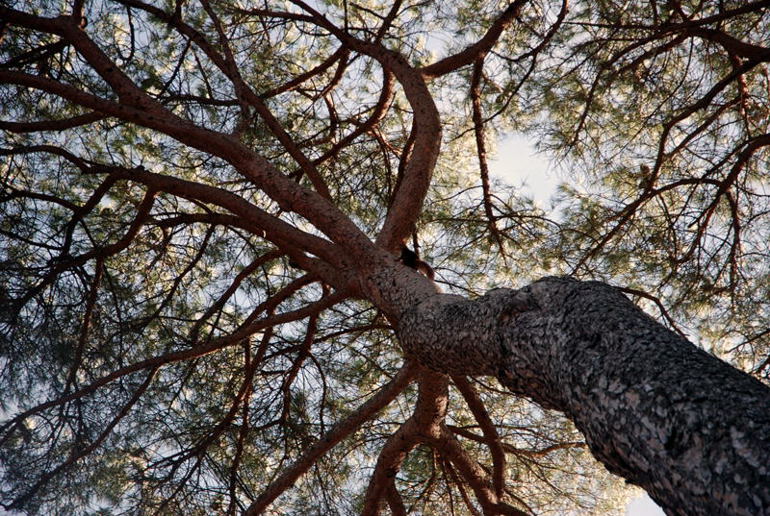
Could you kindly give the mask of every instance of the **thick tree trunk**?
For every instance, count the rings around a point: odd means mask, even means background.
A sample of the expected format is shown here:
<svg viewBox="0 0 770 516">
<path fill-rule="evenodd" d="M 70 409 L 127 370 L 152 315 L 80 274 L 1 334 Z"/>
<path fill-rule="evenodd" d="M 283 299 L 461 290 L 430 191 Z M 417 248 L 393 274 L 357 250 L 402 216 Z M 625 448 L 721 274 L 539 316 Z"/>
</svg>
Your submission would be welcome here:
<svg viewBox="0 0 770 516">
<path fill-rule="evenodd" d="M 452 295 L 433 295 L 402 316 L 398 333 L 406 351 L 434 369 L 449 374 L 494 375 L 511 391 L 528 397 L 547 408 L 563 411 L 584 435 L 595 457 L 612 472 L 643 488 L 670 515 L 704 515 L 731 514 L 752 516 L 770 514 L 770 388 L 700 349 L 651 319 L 613 287 L 597 282 L 581 282 L 564 278 L 546 278 L 520 290 L 496 289 L 474 302 Z"/>
</svg>

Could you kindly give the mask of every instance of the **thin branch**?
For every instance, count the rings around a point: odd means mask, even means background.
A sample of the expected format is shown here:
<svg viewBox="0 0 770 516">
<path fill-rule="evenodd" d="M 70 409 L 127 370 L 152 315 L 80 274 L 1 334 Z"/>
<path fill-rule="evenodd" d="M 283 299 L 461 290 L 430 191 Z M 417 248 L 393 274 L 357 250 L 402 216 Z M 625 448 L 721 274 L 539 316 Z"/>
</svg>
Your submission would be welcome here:
<svg viewBox="0 0 770 516">
<path fill-rule="evenodd" d="M 492 48 L 497 42 L 500 36 L 513 22 L 528 0 L 515 0 L 498 16 L 481 39 L 457 54 L 452 55 L 430 65 L 425 66 L 419 70 L 426 78 L 432 78 L 447 74 L 472 63 L 477 60 Z"/>
<path fill-rule="evenodd" d="M 46 483 L 76 462 L 90 454 L 99 447 L 110 434 L 114 428 L 128 413 L 131 409 L 139 400 L 151 383 L 154 376 L 159 367 L 152 367 L 143 383 L 136 391 L 130 400 L 121 409 L 118 413 L 95 440 L 83 447 L 73 447 L 72 451 L 69 458 L 50 471 L 42 475 L 38 481 L 33 485 L 23 494 L 18 497 L 10 504 L 5 506 L 8 509 L 19 509 L 37 493 Z"/>
<path fill-rule="evenodd" d="M 9 420 L 0 427 L 0 432 L 6 433 L 0 440 L 0 446 L 7 440 L 22 421 L 31 416 L 49 408 L 64 404 L 92 393 L 101 387 L 118 379 L 139 371 L 147 369 L 157 369 L 167 364 L 199 358 L 236 344 L 256 333 L 266 328 L 302 319 L 329 307 L 343 300 L 345 296 L 339 293 L 334 293 L 316 302 L 299 309 L 265 317 L 243 325 L 229 335 L 213 339 L 187 349 L 155 356 L 118 369 L 94 381 L 90 384 L 70 394 L 40 404 L 24 411 Z"/>
<path fill-rule="evenodd" d="M 417 372 L 417 367 L 413 364 L 407 362 L 401 369 L 396 376 L 348 416 L 334 425 L 325 435 L 309 448 L 289 466 L 283 469 L 280 475 L 269 485 L 265 488 L 257 499 L 245 512 L 246 516 L 261 514 L 276 498 L 288 488 L 315 463 L 315 461 L 338 443 L 360 427 L 360 425 L 372 417 L 379 411 L 391 402 L 414 378 Z"/>
<path fill-rule="evenodd" d="M 493 463 L 493 485 L 498 498 L 502 496 L 505 485 L 505 470 L 506 462 L 504 453 L 497 430 L 488 413 L 480 397 L 473 387 L 466 378 L 458 376 L 453 378 L 454 383 L 458 389 L 471 410 L 483 433 L 485 438 L 485 443 L 489 448 Z"/>
<path fill-rule="evenodd" d="M 19 133 L 39 132 L 48 131 L 62 131 L 85 125 L 88 125 L 106 118 L 104 114 L 93 112 L 69 118 L 57 120 L 48 120 L 28 122 L 0 121 L 0 130 L 6 130 L 10 132 Z"/>
<path fill-rule="evenodd" d="M 485 126 L 481 103 L 481 82 L 484 62 L 482 56 L 474 64 L 472 76 L 470 93 L 472 104 L 472 115 L 479 167 L 482 189 L 482 200 L 489 230 L 496 242 L 501 255 L 507 262 L 507 257 L 500 232 L 496 224 L 496 218 L 493 211 L 487 159 Z"/>
</svg>

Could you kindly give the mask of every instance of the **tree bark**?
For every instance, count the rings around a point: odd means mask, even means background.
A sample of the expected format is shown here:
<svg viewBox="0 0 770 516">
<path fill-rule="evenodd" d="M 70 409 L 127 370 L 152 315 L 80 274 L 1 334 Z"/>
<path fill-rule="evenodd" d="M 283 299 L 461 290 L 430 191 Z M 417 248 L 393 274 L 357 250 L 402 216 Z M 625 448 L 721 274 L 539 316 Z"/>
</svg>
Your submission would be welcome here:
<svg viewBox="0 0 770 516">
<path fill-rule="evenodd" d="M 594 456 L 612 472 L 645 489 L 656 502 L 670 515 L 770 515 L 770 388 L 706 352 L 654 321 L 614 288 L 600 282 L 582 282 L 565 278 L 546 278 L 520 290 L 497 289 L 472 302 L 457 296 L 440 294 L 427 299 L 402 315 L 398 333 L 405 351 L 433 369 L 453 375 L 493 375 L 511 391 L 530 398 L 546 408 L 562 411 L 582 431 Z"/>
</svg>

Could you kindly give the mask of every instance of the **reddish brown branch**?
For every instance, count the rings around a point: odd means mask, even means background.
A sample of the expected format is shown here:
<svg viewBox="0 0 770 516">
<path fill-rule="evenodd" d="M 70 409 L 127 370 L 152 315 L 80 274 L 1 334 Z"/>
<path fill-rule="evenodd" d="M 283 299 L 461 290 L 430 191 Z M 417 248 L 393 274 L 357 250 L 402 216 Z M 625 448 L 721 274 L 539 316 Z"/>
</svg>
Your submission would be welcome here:
<svg viewBox="0 0 770 516">
<path fill-rule="evenodd" d="M 253 107 L 262 118 L 270 130 L 309 178 L 318 193 L 325 199 L 331 199 L 328 187 L 313 163 L 308 159 L 272 113 L 262 99 L 248 84 L 243 78 L 229 46 L 228 40 L 215 13 L 208 3 L 204 4 L 204 8 L 211 19 L 219 36 L 221 53 L 209 42 L 203 34 L 181 20 L 181 18 L 156 7 L 137 0 L 121 0 L 122 4 L 143 10 L 173 27 L 182 35 L 192 40 L 206 55 L 228 78 L 232 83 L 239 100 Z"/>
<path fill-rule="evenodd" d="M 505 454 L 502 447 L 497 429 L 491 419 L 480 397 L 473 387 L 466 378 L 457 376 L 453 378 L 455 385 L 463 397 L 479 425 L 485 437 L 485 443 L 489 448 L 493 463 L 493 484 L 497 498 L 502 496 L 505 485 L 505 469 L 506 463 Z"/>
<path fill-rule="evenodd" d="M 526 512 L 521 511 L 501 501 L 492 488 L 487 474 L 470 454 L 464 450 L 455 437 L 446 426 L 442 425 L 439 437 L 430 443 L 439 449 L 442 455 L 449 459 L 459 472 L 464 480 L 471 486 L 477 499 L 482 507 L 485 515 L 501 514 L 515 516 L 528 516 Z"/>
<path fill-rule="evenodd" d="M 259 94 L 259 97 L 264 99 L 279 95 L 286 92 L 291 91 L 310 79 L 323 73 L 339 61 L 345 61 L 350 51 L 341 45 L 335 52 L 317 66 L 295 77 L 281 86 L 271 89 Z"/>
<path fill-rule="evenodd" d="M 385 70 L 383 73 L 383 81 L 380 96 L 370 116 L 354 130 L 340 140 L 330 149 L 321 156 L 314 160 L 314 164 L 318 165 L 335 157 L 342 149 L 346 147 L 361 135 L 371 130 L 382 120 L 393 97 L 394 93 L 394 79 L 392 74 Z"/>
<path fill-rule="evenodd" d="M 224 305 L 235 293 L 244 280 L 260 267 L 281 256 L 281 253 L 277 251 L 270 251 L 258 257 L 240 271 L 232 281 L 230 285 L 195 323 L 190 331 L 190 339 L 193 343 L 197 340 L 197 336 L 203 323 L 212 317 L 214 313 L 221 309 Z"/>
<path fill-rule="evenodd" d="M 724 48 L 729 53 L 745 59 L 749 59 L 753 61 L 762 62 L 770 61 L 770 48 L 760 46 L 742 41 L 720 30 L 700 27 L 684 29 L 684 32 L 718 44 Z"/>
<path fill-rule="evenodd" d="M 0 130 L 5 130 L 16 133 L 22 133 L 48 131 L 61 131 L 93 123 L 106 118 L 103 114 L 94 112 L 59 120 L 49 120 L 29 122 L 0 121 Z"/>
<path fill-rule="evenodd" d="M 402 498 L 395 485 L 395 477 L 389 483 L 386 489 L 386 500 L 391 511 L 392 516 L 407 516 L 408 513 Z"/>
<path fill-rule="evenodd" d="M 102 260 L 115 255 L 126 249 L 133 241 L 147 220 L 155 200 L 155 190 L 149 188 L 137 209 L 137 214 L 128 229 L 122 237 L 111 244 L 96 248 L 75 257 L 62 256 L 52 264 L 49 272 L 38 284 L 31 288 L 27 292 L 18 302 L 22 305 L 39 293 L 54 281 L 60 272 L 80 266 L 93 259 Z"/>
<path fill-rule="evenodd" d="M 512 23 L 527 0 L 515 0 L 498 16 L 487 31 L 484 36 L 475 43 L 458 53 L 447 57 L 435 63 L 425 66 L 419 70 L 426 78 L 431 78 L 441 76 L 456 70 L 461 67 L 471 64 L 490 50 L 498 40 L 500 36 Z"/>
<path fill-rule="evenodd" d="M 376 516 L 379 512 L 390 481 L 397 473 L 410 451 L 421 442 L 436 438 L 440 433 L 440 426 L 446 415 L 448 399 L 447 391 L 448 379 L 443 375 L 422 369 L 420 373 L 418 399 L 412 414 L 386 441 L 381 450 L 367 489 L 362 516 Z"/>
<path fill-rule="evenodd" d="M 222 158 L 231 163 L 240 173 L 260 187 L 286 211 L 296 211 L 304 216 L 334 240 L 345 245 L 351 255 L 368 255 L 372 249 L 371 242 L 351 221 L 326 199 L 302 187 L 279 173 L 271 164 L 231 136 L 199 127 L 173 114 L 134 85 L 102 51 L 79 29 L 58 18 L 50 19 L 29 15 L 4 8 L 2 12 L 12 17 L 14 22 L 28 27 L 53 33 L 64 33 L 73 38 L 73 44 L 89 63 L 113 88 L 120 98 L 120 102 L 106 100 L 61 83 L 41 77 L 20 72 L 0 71 L 0 82 L 6 82 L 43 90 L 81 106 L 131 122 L 155 129 L 185 144 Z"/>
<path fill-rule="evenodd" d="M 311 446 L 291 465 L 283 469 L 279 476 L 265 488 L 257 499 L 245 512 L 246 516 L 261 514 L 276 498 L 288 488 L 315 463 L 317 459 L 357 429 L 363 423 L 372 417 L 394 399 L 412 380 L 416 374 L 417 370 L 416 366 L 409 364 L 404 365 L 397 375 L 351 414 L 333 426 L 324 436 Z"/>
<path fill-rule="evenodd" d="M 395 252 L 405 237 L 412 232 L 429 187 L 432 174 L 440 150 L 441 136 L 441 122 L 433 97 L 428 89 L 422 73 L 411 66 L 403 56 L 386 48 L 380 44 L 358 40 L 332 23 L 324 16 L 310 5 L 300 0 L 291 1 L 310 15 L 313 23 L 327 30 L 349 48 L 376 59 L 386 70 L 394 75 L 401 85 L 413 112 L 413 132 L 415 136 L 413 157 L 406 167 L 402 187 L 396 193 L 385 221 L 377 239 L 377 245 Z"/>
<path fill-rule="evenodd" d="M 269 327 L 302 319 L 336 304 L 345 298 L 344 294 L 334 293 L 316 302 L 296 310 L 266 317 L 243 325 L 229 335 L 207 341 L 191 348 L 152 357 L 118 369 L 94 381 L 87 386 L 72 393 L 38 405 L 22 412 L 6 422 L 0 429 L 5 434 L 0 440 L 0 446 L 10 437 L 14 429 L 24 420 L 30 416 L 52 407 L 64 404 L 92 393 L 101 387 L 130 374 L 147 369 L 154 370 L 171 363 L 199 358 L 240 342 L 257 332 Z"/>
<path fill-rule="evenodd" d="M 684 338 L 688 338 L 680 328 L 679 328 L 672 316 L 669 313 L 665 306 L 660 299 L 660 298 L 642 290 L 626 287 L 616 287 L 621 291 L 634 296 L 642 297 L 651 301 L 657 306 L 659 311 L 671 328 Z"/>
<path fill-rule="evenodd" d="M 457 488 L 466 507 L 473 516 L 482 516 L 480 512 L 478 511 L 468 495 L 463 482 L 457 473 L 451 462 L 442 456 L 441 461 L 442 469 L 447 477 L 451 480 L 451 485 Z M 447 484 L 447 490 L 450 491 L 451 487 Z"/>
<path fill-rule="evenodd" d="M 501 235 L 497 226 L 492 204 L 487 157 L 485 126 L 481 103 L 481 82 L 484 62 L 483 56 L 474 62 L 470 93 L 472 104 L 472 115 L 482 189 L 482 200 L 489 230 L 496 242 L 501 255 L 506 259 L 506 254 Z"/>
</svg>

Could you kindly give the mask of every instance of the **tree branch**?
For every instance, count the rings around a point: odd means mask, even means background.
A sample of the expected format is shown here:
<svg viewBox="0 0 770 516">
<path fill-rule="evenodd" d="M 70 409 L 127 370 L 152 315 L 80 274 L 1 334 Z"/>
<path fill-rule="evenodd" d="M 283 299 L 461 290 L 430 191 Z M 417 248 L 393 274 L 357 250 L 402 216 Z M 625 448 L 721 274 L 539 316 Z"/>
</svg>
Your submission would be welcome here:
<svg viewBox="0 0 770 516">
<path fill-rule="evenodd" d="M 389 404 L 413 379 L 417 372 L 417 367 L 413 364 L 407 362 L 393 379 L 381 388 L 364 403 L 345 418 L 334 425 L 324 436 L 311 446 L 291 465 L 283 469 L 280 475 L 269 485 L 265 487 L 260 495 L 248 508 L 244 513 L 245 516 L 253 516 L 261 513 L 279 496 L 313 465 L 316 460 L 357 429 L 363 423 L 372 417 L 380 410 Z"/>
<path fill-rule="evenodd" d="M 480 58 L 493 47 L 503 32 L 510 26 L 528 0 L 515 0 L 498 16 L 482 38 L 462 51 L 418 70 L 427 78 L 434 78 L 447 74 L 472 63 Z"/>
</svg>

